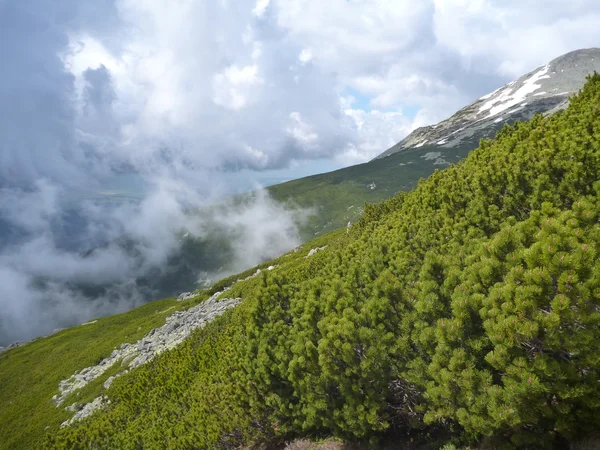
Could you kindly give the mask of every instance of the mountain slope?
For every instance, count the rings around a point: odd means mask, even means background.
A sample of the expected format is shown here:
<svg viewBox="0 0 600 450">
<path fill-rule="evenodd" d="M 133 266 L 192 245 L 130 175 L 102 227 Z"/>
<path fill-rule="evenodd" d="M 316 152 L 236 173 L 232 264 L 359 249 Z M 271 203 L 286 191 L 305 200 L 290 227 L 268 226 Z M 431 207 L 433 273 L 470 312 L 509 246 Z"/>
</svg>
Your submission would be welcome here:
<svg viewBox="0 0 600 450">
<path fill-rule="evenodd" d="M 600 73 L 600 49 L 593 48 L 574 51 L 561 56 L 491 93 L 484 96 L 462 109 L 446 120 L 435 125 L 419 128 L 397 144 L 379 155 L 376 160 L 412 148 L 427 147 L 430 151 L 434 149 L 444 154 L 454 148 L 469 145 L 476 146 L 480 139 L 492 138 L 503 123 L 513 123 L 518 120 L 527 120 L 537 113 L 551 113 L 564 108 L 568 105 L 568 99 L 581 89 L 586 76 L 596 71 Z"/>
<path fill-rule="evenodd" d="M 348 221 L 358 220 L 363 202 L 371 203 L 385 199 L 399 191 L 407 191 L 413 188 L 419 179 L 427 177 L 437 169 L 441 169 L 462 159 L 472 150 L 477 147 L 481 139 L 491 139 L 504 125 L 530 119 L 535 113 L 550 114 L 568 106 L 568 99 L 583 87 L 586 76 L 600 70 L 600 48 L 578 50 L 566 54 L 479 99 L 438 124 L 420 128 L 370 162 L 323 174 L 311 176 L 270 187 L 269 191 L 278 200 L 315 208 L 318 213 L 302 228 L 302 235 L 305 239 L 346 225 Z"/>
<path fill-rule="evenodd" d="M 413 189 L 368 209 L 350 232 L 337 232 L 320 251 L 282 256 L 277 268 L 233 286 L 225 296 L 242 299 L 240 304 L 189 337 L 182 345 L 116 379 L 106 392 L 111 402 L 86 420 L 47 434 L 46 448 L 236 448 L 254 443 L 279 443 L 296 437 L 331 435 L 374 442 L 391 428 L 400 433 L 428 433 L 442 429 L 466 441 L 488 437 L 494 447 L 568 445 L 568 441 L 597 429 L 600 424 L 600 275 L 600 179 L 600 75 L 595 75 L 564 112 L 504 129 L 494 141 L 484 142 L 461 163 L 437 173 Z"/>
</svg>

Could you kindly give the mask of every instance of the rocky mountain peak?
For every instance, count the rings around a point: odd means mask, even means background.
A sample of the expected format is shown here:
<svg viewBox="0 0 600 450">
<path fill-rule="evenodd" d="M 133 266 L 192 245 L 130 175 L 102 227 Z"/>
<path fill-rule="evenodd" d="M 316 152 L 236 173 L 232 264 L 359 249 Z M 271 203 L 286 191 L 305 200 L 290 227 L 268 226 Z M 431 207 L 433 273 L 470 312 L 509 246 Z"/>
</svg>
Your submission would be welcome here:
<svg viewBox="0 0 600 450">
<path fill-rule="evenodd" d="M 460 110 L 448 119 L 436 125 L 422 127 L 415 130 L 403 140 L 380 155 L 376 159 L 385 157 L 397 152 L 411 148 L 427 147 L 430 152 L 432 147 L 444 150 L 466 145 L 475 147 L 481 138 L 491 138 L 506 123 L 511 124 L 518 120 L 527 120 L 537 113 L 550 114 L 567 106 L 569 98 L 582 88 L 588 75 L 595 71 L 600 72 L 600 48 L 578 50 L 565 54 L 509 83 L 493 92 L 483 96 L 470 105 Z"/>
</svg>

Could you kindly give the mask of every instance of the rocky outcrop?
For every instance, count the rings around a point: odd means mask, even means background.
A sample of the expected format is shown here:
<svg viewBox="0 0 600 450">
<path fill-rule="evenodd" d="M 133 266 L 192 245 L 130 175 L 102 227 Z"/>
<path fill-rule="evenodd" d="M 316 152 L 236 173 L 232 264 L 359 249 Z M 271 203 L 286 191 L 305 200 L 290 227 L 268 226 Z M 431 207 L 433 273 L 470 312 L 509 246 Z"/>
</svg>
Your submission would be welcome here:
<svg viewBox="0 0 600 450">
<path fill-rule="evenodd" d="M 178 296 L 177 301 L 184 301 L 193 298 L 197 295 L 193 292 L 186 292 L 182 293 Z"/>
<path fill-rule="evenodd" d="M 311 249 L 305 258 L 305 259 L 310 257 L 317 253 L 317 252 L 325 250 L 328 247 L 326 246 L 322 246 L 324 247 L 319 247 Z"/>
<path fill-rule="evenodd" d="M 113 351 L 110 356 L 104 359 L 97 365 L 88 367 L 75 374 L 68 379 L 60 382 L 59 387 L 59 393 L 52 398 L 57 406 L 61 406 L 69 395 L 82 388 L 102 375 L 119 361 L 124 370 L 105 380 L 104 388 L 108 388 L 117 377 L 127 373 L 132 369 L 150 361 L 157 355 L 180 344 L 194 330 L 202 327 L 238 304 L 242 300 L 238 298 L 232 298 L 218 299 L 226 290 L 216 293 L 209 299 L 202 303 L 187 310 L 178 311 L 167 317 L 165 325 L 152 330 L 145 336 L 134 344 L 125 343 Z M 80 420 L 105 405 L 103 398 L 98 396 L 92 403 L 85 405 L 74 404 L 66 408 L 73 411 L 77 411 L 74 417 L 62 425 L 67 426 L 76 420 Z"/>
<path fill-rule="evenodd" d="M 76 403 L 66 408 L 67 410 L 75 413 L 73 417 L 66 421 L 61 424 L 61 428 L 68 426 L 77 421 L 79 421 L 96 411 L 103 408 L 109 404 L 110 404 L 110 400 L 106 396 L 102 396 L 95 399 L 90 403 L 86 404 L 80 404 Z"/>
</svg>

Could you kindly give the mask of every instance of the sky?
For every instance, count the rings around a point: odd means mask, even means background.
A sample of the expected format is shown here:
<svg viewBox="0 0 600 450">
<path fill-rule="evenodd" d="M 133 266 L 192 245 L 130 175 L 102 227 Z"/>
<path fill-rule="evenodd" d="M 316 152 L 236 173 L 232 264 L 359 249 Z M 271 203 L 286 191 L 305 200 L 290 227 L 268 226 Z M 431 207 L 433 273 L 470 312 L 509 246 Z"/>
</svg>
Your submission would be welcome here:
<svg viewBox="0 0 600 450">
<path fill-rule="evenodd" d="M 79 300 L 67 285 L 73 278 L 123 283 L 139 270 L 127 256 L 109 250 L 84 261 L 65 246 L 65 236 L 76 242 L 71 247 L 79 249 L 126 234 L 149 243 L 146 258 L 159 266 L 178 244 L 171 236 L 184 225 L 202 237 L 202 226 L 188 223 L 185 211 L 244 190 L 369 161 L 418 127 L 438 122 L 477 98 L 573 49 L 599 46 L 600 3 L 595 0 L 497 0 L 171 0 L 0 0 L 0 337 L 25 338 L 52 330 L 54 326 L 128 308 L 144 300 L 115 296 L 109 307 L 74 308 Z M 240 256 L 248 266 L 266 251 L 253 243 L 288 242 L 287 248 L 297 244 L 293 212 L 261 195 L 254 205 L 237 216 L 227 215 L 223 222 L 247 227 L 248 242 L 239 242 Z M 143 199 L 138 205 L 122 205 L 109 210 L 91 202 L 86 194 L 110 189 L 135 190 L 132 185 L 143 186 Z M 255 228 L 270 221 L 282 234 L 276 239 L 257 236 Z M 40 276 L 54 280 L 45 291 L 35 284 Z M 75 209 L 82 220 L 76 231 L 68 211 Z"/>
<path fill-rule="evenodd" d="M 600 45 L 597 30 L 600 6 L 596 1 L 439 0 L 418 2 L 399 0 L 173 0 L 60 0 L 0 1 L 0 56 L 2 60 L 0 94 L 0 184 L 24 186 L 40 178 L 76 186 L 123 170 L 150 173 L 168 170 L 251 171 L 282 170 L 282 179 L 368 161 L 407 135 L 416 127 L 440 121 L 464 105 L 569 50 Z"/>
</svg>

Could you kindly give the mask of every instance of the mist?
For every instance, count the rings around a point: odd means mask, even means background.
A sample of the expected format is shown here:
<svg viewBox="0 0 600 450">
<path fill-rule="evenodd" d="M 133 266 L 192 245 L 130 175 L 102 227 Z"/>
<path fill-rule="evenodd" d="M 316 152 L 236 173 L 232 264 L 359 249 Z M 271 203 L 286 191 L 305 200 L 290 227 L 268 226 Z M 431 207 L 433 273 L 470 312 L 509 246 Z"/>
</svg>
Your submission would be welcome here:
<svg viewBox="0 0 600 450">
<path fill-rule="evenodd" d="M 247 268 L 297 246 L 300 215 L 273 201 L 251 178 L 235 180 L 236 170 L 255 171 L 284 167 L 305 153 L 317 158 L 342 145 L 344 135 L 320 131 L 308 123 L 320 117 L 321 109 L 290 88 L 294 77 L 280 75 L 278 65 L 292 62 L 278 44 L 259 50 L 260 44 L 239 34 L 247 19 L 244 10 L 230 16 L 228 7 L 199 3 L 190 10 L 178 9 L 169 17 L 160 3 L 148 2 L 145 7 L 129 1 L 109 1 L 99 10 L 93 1 L 31 2 L 0 2 L 0 60 L 9 62 L 0 71 L 0 345 L 39 336 L 101 316 L 122 312 L 181 289 L 192 290 L 206 282 Z M 315 94 L 329 99 L 335 113 L 323 119 L 323 127 L 339 119 L 339 106 L 330 75 L 315 73 L 306 75 L 314 78 Z M 227 19 L 228 42 L 220 44 L 216 57 L 212 16 Z M 179 31 L 170 26 L 178 22 L 197 30 L 185 48 L 181 46 Z M 262 51 L 278 55 L 273 66 L 264 65 L 264 73 L 252 73 Z M 142 186 L 111 187 L 111 181 L 130 176 L 142 180 Z M 225 199 L 251 187 L 256 193 L 241 203 Z M 166 74 L 163 66 L 175 52 L 182 65 Z M 267 75 L 275 96 L 259 100 Z M 280 95 L 289 111 L 283 113 L 272 101 Z M 246 62 L 238 67 L 229 61 L 245 55 Z M 324 135 L 320 143 L 311 136 L 317 132 Z"/>
<path fill-rule="evenodd" d="M 3 229 L 0 253 L 0 345 L 51 333 L 57 329 L 85 322 L 96 317 L 123 312 L 157 298 L 161 291 L 139 282 L 145 276 L 159 277 L 174 269 L 172 259 L 179 257 L 181 248 L 192 240 L 211 240 L 217 228 L 221 238 L 227 240 L 227 251 L 223 250 L 218 261 L 206 261 L 203 271 L 192 274 L 197 281 L 203 276 L 213 280 L 247 268 L 279 255 L 299 244 L 298 226 L 303 216 L 299 211 L 289 210 L 272 200 L 265 190 L 259 189 L 240 203 L 201 194 L 184 183 L 170 179 L 157 178 L 141 200 L 107 205 L 97 199 L 72 200 L 60 186 L 40 181 L 32 191 L 4 189 L 0 197 L 0 214 Z M 197 282 L 184 284 L 188 291 L 197 288 Z M 197 259 L 208 258 L 203 254 L 196 254 Z"/>
</svg>

